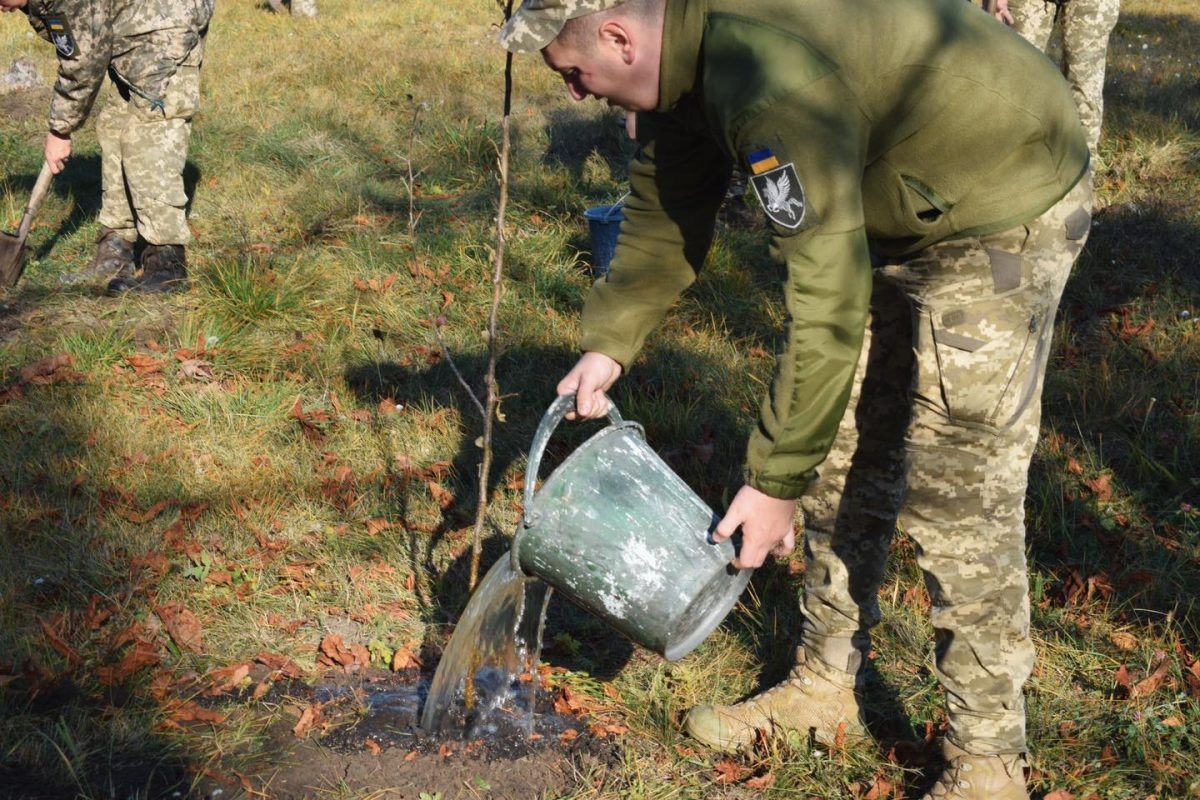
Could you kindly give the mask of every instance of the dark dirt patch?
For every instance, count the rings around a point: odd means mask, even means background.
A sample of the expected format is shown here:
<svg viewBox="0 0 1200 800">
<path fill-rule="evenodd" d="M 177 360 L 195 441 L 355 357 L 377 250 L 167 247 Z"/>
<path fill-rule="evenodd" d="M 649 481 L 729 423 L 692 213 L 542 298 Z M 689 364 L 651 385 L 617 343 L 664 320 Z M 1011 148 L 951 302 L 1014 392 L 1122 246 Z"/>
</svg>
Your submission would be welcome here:
<svg viewBox="0 0 1200 800">
<path fill-rule="evenodd" d="M 27 121 L 44 119 L 48 113 L 52 92 L 49 86 L 0 93 L 0 117 L 13 124 Z"/>
<path fill-rule="evenodd" d="M 209 771 L 198 788 L 197 797 L 226 800 L 263 796 L 278 800 L 298 800 L 330 796 L 374 796 L 404 800 L 420 800 L 422 794 L 447 800 L 530 800 L 561 797 L 620 759 L 613 743 L 593 737 L 582 720 L 555 714 L 549 696 L 539 698 L 533 721 L 533 735 L 496 724 L 478 738 L 468 741 L 455 734 L 436 736 L 420 730 L 418 714 L 423 686 L 421 676 L 372 671 L 358 676 L 330 675 L 310 686 L 296 681 L 276 684 L 258 703 L 263 707 L 290 710 L 271 726 L 263 766 L 252 771 L 231 768 L 223 775 L 219 766 Z M 318 707 L 319 718 L 311 733 L 300 739 L 293 728 L 304 709 Z M 237 754 L 240 761 L 257 760 L 254 754 Z M 216 698 L 217 704 L 239 697 Z"/>
</svg>

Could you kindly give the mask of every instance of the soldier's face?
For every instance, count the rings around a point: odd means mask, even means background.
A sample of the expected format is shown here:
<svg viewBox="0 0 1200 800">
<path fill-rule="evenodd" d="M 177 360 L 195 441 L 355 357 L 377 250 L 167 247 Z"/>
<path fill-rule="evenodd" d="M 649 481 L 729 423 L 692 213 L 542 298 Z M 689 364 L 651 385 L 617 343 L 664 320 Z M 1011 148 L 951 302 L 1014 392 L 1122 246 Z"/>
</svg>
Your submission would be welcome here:
<svg viewBox="0 0 1200 800">
<path fill-rule="evenodd" d="M 632 36 L 628 27 L 619 22 L 606 22 L 598 29 L 596 41 L 588 47 L 574 47 L 555 39 L 541 51 L 545 63 L 562 77 L 571 96 L 577 101 L 593 97 L 629 111 L 646 111 L 655 109 L 658 96 L 658 48 L 644 47 L 645 38 Z"/>
<path fill-rule="evenodd" d="M 25 7 L 27 0 L 0 0 L 0 11 L 8 12 L 17 10 Z"/>
</svg>

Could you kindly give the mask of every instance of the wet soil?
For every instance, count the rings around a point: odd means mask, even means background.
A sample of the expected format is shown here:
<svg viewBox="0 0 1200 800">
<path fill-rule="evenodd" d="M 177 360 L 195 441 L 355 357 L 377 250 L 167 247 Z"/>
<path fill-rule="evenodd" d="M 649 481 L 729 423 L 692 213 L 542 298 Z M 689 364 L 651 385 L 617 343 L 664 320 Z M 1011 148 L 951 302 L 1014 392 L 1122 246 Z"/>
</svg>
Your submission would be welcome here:
<svg viewBox="0 0 1200 800">
<path fill-rule="evenodd" d="M 286 800 L 331 797 L 378 797 L 398 800 L 459 799 L 526 800 L 562 797 L 619 760 L 620 754 L 611 741 L 592 737 L 584 721 L 555 713 L 549 695 L 540 696 L 532 720 L 532 736 L 527 714 L 507 725 L 502 716 L 468 739 L 461 736 L 462 727 L 447 735 L 434 735 L 419 729 L 419 707 L 428 676 L 371 671 L 354 675 L 331 674 L 311 685 L 298 682 L 279 682 L 249 708 L 285 710 L 270 727 L 264 752 L 232 754 L 227 766 L 210 769 L 200 781 L 194 796 L 210 800 L 258 797 Z M 318 707 L 318 719 L 303 736 L 296 736 L 297 712 Z M 243 699 L 229 695 L 211 699 L 217 705 Z M 261 762 L 254 769 L 234 768 L 233 763 L 244 763 Z"/>
</svg>

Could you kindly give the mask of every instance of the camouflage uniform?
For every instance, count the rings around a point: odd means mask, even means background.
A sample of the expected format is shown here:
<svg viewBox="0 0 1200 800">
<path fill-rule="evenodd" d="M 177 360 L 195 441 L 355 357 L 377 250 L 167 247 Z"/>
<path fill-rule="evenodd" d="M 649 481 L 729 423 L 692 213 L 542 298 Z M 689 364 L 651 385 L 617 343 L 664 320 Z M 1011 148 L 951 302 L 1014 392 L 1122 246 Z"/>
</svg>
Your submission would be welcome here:
<svg viewBox="0 0 1200 800">
<path fill-rule="evenodd" d="M 639 156 L 631 168 L 631 190 L 611 270 L 591 289 L 583 313 L 583 351 L 604 353 L 628 370 L 646 338 L 702 268 L 715 218 L 735 166 L 747 174 L 773 231 L 772 251 L 783 264 L 788 324 L 774 379 L 747 448 L 747 484 L 774 498 L 800 498 L 805 518 L 805 616 L 798 664 L 845 687 L 853 686 L 879 617 L 877 593 L 898 517 L 915 541 L 933 604 L 934 666 L 947 692 L 951 743 L 972 755 L 993 758 L 1026 750 L 1022 687 L 1032 668 L 1023 504 L 1053 323 L 1061 291 L 1090 226 L 1089 152 L 1070 91 L 1053 65 L 1019 37 L 961 0 L 666 0 L 657 110 L 638 113 Z M 527 0 L 500 38 L 512 50 L 537 51 L 554 37 L 552 0 Z M 621 0 L 561 0 L 558 20 L 616 4 Z M 721 728 L 731 716 L 708 714 L 714 741 L 734 742 Z M 1014 779 L 1012 796 L 1024 796 L 1023 780 Z"/>
<path fill-rule="evenodd" d="M 105 103 L 95 127 L 101 148 L 102 198 L 99 223 L 129 243 L 139 236 L 152 245 L 186 245 L 192 238 L 186 222 L 183 174 L 192 120 L 199 103 L 199 76 L 208 25 L 215 0 L 31 0 L 26 10 L 35 29 L 57 47 L 59 59 L 58 77 L 49 115 L 49 130 L 67 136 L 83 126 L 102 87 L 106 94 Z"/>
<path fill-rule="evenodd" d="M 1103 117 L 1103 93 L 1108 42 L 1119 16 L 1120 0 L 1009 0 L 1008 7 L 1013 19 L 1013 28 L 1039 49 L 1047 50 L 1057 20 L 1061 29 L 1063 71 L 1069 83 L 1085 128 L 1092 157 L 1096 158 Z"/>
<path fill-rule="evenodd" d="M 1091 180 L 1083 179 L 1062 201 L 1028 224 L 994 234 L 938 243 L 911 257 L 881 260 L 875 275 L 869 324 L 850 402 L 820 476 L 801 501 L 805 523 L 804 645 L 820 662 L 855 673 L 869 644 L 868 630 L 880 621 L 877 596 L 896 522 L 913 538 L 932 604 L 935 672 L 946 691 L 952 735 L 961 747 L 980 754 L 1024 752 L 1025 722 L 1022 687 L 1033 667 L 1025 554 L 1024 502 L 1028 470 L 1039 428 L 1041 390 L 1057 305 L 1073 263 L 1085 241 L 1090 222 Z"/>
</svg>

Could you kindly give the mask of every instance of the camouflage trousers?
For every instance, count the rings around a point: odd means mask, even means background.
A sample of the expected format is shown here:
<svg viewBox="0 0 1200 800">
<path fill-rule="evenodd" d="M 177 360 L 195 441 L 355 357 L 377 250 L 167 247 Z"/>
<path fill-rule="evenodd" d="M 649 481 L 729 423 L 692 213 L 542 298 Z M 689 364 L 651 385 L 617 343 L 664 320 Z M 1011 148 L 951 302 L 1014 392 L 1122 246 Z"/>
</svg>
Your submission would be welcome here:
<svg viewBox="0 0 1200 800">
<path fill-rule="evenodd" d="M 994 235 L 943 242 L 899 263 L 877 266 L 870 319 L 851 401 L 819 477 L 802 500 L 805 559 L 802 642 L 808 659 L 838 669 L 856 671 L 870 645 L 870 629 L 880 621 L 878 594 L 897 523 L 912 538 L 931 601 L 934 670 L 946 692 L 951 740 L 977 755 L 1026 751 L 1023 687 L 1033 668 L 1023 503 L 1040 420 L 1040 399 L 1057 306 L 1069 273 L 1091 227 L 1091 177 L 1087 174 L 1065 198 L 1030 224 Z"/>
<path fill-rule="evenodd" d="M 150 244 L 188 244 L 192 237 L 186 221 L 187 196 L 183 177 L 193 120 L 198 107 L 200 92 L 200 65 L 181 65 L 167 84 L 162 110 L 151 108 L 149 102 L 110 78 L 106 82 L 104 106 L 96 119 L 96 130 L 101 150 L 102 199 L 98 220 L 101 226 L 115 230 L 127 241 L 134 241 L 138 234 Z"/>
<path fill-rule="evenodd" d="M 1070 86 L 1085 130 L 1092 157 L 1096 159 L 1103 117 L 1103 92 L 1108 42 L 1119 16 L 1120 0 L 1064 0 L 1061 6 L 1048 0 L 1009 0 L 1009 10 L 1013 17 L 1013 28 L 1025 39 L 1045 52 L 1049 47 L 1057 16 L 1062 38 L 1062 68 Z"/>
</svg>

